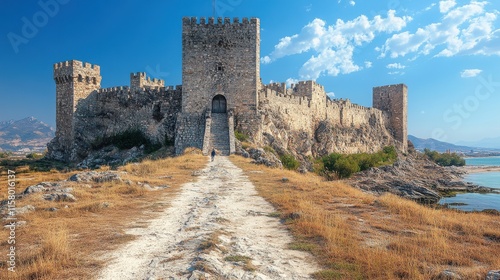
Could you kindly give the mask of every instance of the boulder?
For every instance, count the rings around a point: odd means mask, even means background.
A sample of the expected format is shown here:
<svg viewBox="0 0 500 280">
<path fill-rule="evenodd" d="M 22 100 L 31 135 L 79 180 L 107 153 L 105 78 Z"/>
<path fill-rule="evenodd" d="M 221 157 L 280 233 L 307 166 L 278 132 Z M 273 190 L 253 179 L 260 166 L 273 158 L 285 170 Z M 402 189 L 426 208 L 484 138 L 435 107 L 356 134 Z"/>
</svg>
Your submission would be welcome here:
<svg viewBox="0 0 500 280">
<path fill-rule="evenodd" d="M 435 279 L 442 280 L 461 280 L 462 278 L 460 275 L 453 271 L 449 270 L 445 270 L 441 272 Z"/>
<path fill-rule="evenodd" d="M 66 193 L 50 193 L 52 194 L 47 194 L 43 196 L 44 199 L 50 201 L 61 202 L 59 201 L 71 202 L 75 202 L 76 200 L 76 199 L 72 194 Z"/>
<path fill-rule="evenodd" d="M 20 215 L 35 211 L 35 207 L 31 205 L 27 205 L 19 208 L 16 208 L 16 214 L 19 214 Z"/>
<path fill-rule="evenodd" d="M 122 180 L 119 174 L 115 172 L 106 171 L 104 172 L 89 171 L 87 172 L 83 172 L 72 175 L 68 180 L 71 181 L 87 183 L 93 182 L 100 183 L 116 181 L 120 181 L 121 182 Z"/>
<path fill-rule="evenodd" d="M 500 270 L 493 270 L 489 271 L 486 277 L 486 280 L 500 280 Z"/>
</svg>

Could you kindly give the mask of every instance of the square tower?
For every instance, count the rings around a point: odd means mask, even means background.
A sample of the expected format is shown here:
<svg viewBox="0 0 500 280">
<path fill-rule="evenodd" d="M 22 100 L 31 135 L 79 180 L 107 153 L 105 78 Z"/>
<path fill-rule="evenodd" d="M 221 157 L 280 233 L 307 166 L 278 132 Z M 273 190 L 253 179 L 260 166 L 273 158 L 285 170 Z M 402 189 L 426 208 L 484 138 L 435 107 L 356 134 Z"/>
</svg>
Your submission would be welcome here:
<svg viewBox="0 0 500 280">
<path fill-rule="evenodd" d="M 408 148 L 407 114 L 407 105 L 408 107 L 407 95 L 408 87 L 404 84 L 395 84 L 397 85 L 392 85 L 376 87 L 373 88 L 373 107 L 386 112 L 389 117 L 389 121 L 390 129 L 394 137 L 401 144 L 397 148 L 403 152 L 407 152 Z"/>
<path fill-rule="evenodd" d="M 233 109 L 236 114 L 241 113 L 245 114 L 255 112 L 258 104 L 257 95 L 260 73 L 260 23 L 258 18 L 245 18 L 241 21 L 235 17 L 232 22 L 229 18 L 218 18 L 216 22 L 213 18 L 209 18 L 207 23 L 206 18 L 185 18 L 183 19 L 182 42 L 183 53 L 182 58 L 182 77 L 183 85 L 182 112 L 189 114 L 202 114 L 208 111 L 225 109 L 220 107 L 220 99 L 225 99 L 224 105 L 229 110 Z"/>
<path fill-rule="evenodd" d="M 71 60 L 54 64 L 53 73 L 56 86 L 56 136 L 59 141 L 60 148 L 66 153 L 66 157 L 70 156 L 72 145 L 74 141 L 74 115 L 79 101 L 86 98 L 94 91 L 100 88 L 101 81 L 100 68 L 98 65 L 92 65 L 88 63 L 75 60 Z"/>
</svg>

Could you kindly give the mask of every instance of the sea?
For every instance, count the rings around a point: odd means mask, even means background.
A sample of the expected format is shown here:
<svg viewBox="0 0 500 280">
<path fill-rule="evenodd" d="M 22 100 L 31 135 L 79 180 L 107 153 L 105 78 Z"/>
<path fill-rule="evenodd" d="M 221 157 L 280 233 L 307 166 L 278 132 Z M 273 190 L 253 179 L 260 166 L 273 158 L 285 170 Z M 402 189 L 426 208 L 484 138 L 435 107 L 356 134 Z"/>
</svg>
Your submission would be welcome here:
<svg viewBox="0 0 500 280">
<path fill-rule="evenodd" d="M 480 211 L 486 209 L 494 209 L 500 211 L 500 194 L 489 194 L 467 193 L 462 194 L 458 194 L 454 197 L 449 197 L 443 198 L 438 202 L 441 204 L 447 203 L 450 208 L 454 208 L 466 211 Z M 482 172 L 480 173 L 475 173 L 469 174 L 464 177 L 464 181 L 471 182 L 478 185 L 500 189 L 500 172 Z M 476 158 L 466 158 L 466 165 L 471 166 L 500 166 L 500 157 L 480 157 Z"/>
</svg>

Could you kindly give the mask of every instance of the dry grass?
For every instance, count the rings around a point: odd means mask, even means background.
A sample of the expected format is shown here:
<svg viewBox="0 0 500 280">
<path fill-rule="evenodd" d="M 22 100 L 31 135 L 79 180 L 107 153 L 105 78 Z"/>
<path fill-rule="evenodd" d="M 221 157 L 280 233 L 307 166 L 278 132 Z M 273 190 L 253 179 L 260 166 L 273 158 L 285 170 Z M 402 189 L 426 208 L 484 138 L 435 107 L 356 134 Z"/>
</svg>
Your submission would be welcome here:
<svg viewBox="0 0 500 280">
<path fill-rule="evenodd" d="M 133 181 L 131 185 L 124 183 L 99 183 L 85 184 L 71 183 L 77 202 L 49 202 L 42 199 L 40 194 L 34 194 L 17 201 L 17 206 L 32 205 L 37 209 L 33 212 L 17 216 L 18 220 L 27 221 L 26 225 L 16 228 L 16 252 L 17 256 L 16 273 L 8 273 L 6 258 L 0 259 L 0 279 L 92 279 L 104 264 L 102 258 L 103 254 L 134 238 L 124 232 L 131 227 L 143 227 L 147 225 L 147 221 L 168 205 L 168 200 L 175 195 L 182 183 L 193 181 L 192 172 L 202 168 L 207 162 L 207 158 L 201 156 L 199 152 L 190 151 L 183 156 L 153 161 L 149 160 L 136 164 L 129 164 L 118 169 L 128 173 L 121 175 L 123 179 Z M 56 171 L 44 172 L 30 172 L 28 167 L 16 167 L 16 189 L 18 193 L 27 187 L 40 182 L 65 180 L 77 172 L 61 173 Z M 3 172 L 0 176 L 0 200 L 7 199 L 7 175 Z M 0 233 L 0 244 L 1 252 L 6 251 L 9 231 L 3 229 Z M 158 191 L 148 191 L 136 182 L 153 186 L 166 185 L 171 187 Z M 55 213 L 47 210 L 52 207 L 59 208 Z M 102 167 L 100 171 L 107 170 L 110 167 Z"/>
<path fill-rule="evenodd" d="M 251 164 L 249 160 L 234 156 L 230 159 L 245 171 L 258 190 L 260 194 L 277 207 L 296 240 L 289 248 L 311 252 L 325 269 L 315 274 L 317 279 L 434 279 L 443 270 L 450 269 L 462 275 L 463 279 L 484 279 L 488 270 L 500 269 L 500 217 L 481 213 L 463 213 L 451 210 L 432 209 L 393 195 L 386 195 L 379 197 L 364 193 L 341 182 L 326 182 L 321 178 L 312 174 L 303 175 L 292 171 L 268 168 Z M 287 219 L 291 213 L 298 213 L 298 219 Z M 289 180 L 282 180 L 283 176 Z"/>
</svg>

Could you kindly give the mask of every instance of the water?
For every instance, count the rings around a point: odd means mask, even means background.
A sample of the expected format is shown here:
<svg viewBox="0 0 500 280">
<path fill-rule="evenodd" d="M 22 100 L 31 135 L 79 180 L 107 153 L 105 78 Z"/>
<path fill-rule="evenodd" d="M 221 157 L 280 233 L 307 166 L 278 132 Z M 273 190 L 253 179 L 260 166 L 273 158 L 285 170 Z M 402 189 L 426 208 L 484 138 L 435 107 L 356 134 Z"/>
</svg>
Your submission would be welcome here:
<svg viewBox="0 0 500 280">
<path fill-rule="evenodd" d="M 450 207 L 466 211 L 473 211 L 475 210 L 480 211 L 486 209 L 495 209 L 500 211 L 500 194 L 489 194 L 467 193 L 459 194 L 454 197 L 450 197 L 444 198 L 439 201 L 440 204 L 449 203 L 466 204 L 464 205 L 452 205 Z M 484 172 L 478 173 L 469 174 L 464 177 L 464 181 L 471 182 L 475 184 L 487 187 L 500 189 L 500 172 Z M 466 164 L 472 166 L 500 166 L 500 157 L 485 157 L 481 158 L 466 158 Z"/>
<path fill-rule="evenodd" d="M 467 158 L 465 159 L 466 163 L 466 165 L 475 166 L 500 166 L 500 156 L 497 156 L 493 157 L 485 157 L 471 158 Z"/>
</svg>

